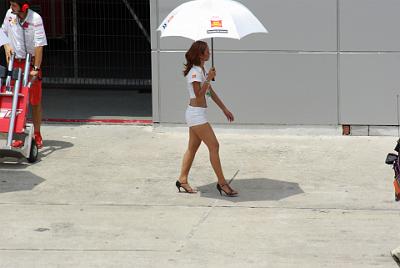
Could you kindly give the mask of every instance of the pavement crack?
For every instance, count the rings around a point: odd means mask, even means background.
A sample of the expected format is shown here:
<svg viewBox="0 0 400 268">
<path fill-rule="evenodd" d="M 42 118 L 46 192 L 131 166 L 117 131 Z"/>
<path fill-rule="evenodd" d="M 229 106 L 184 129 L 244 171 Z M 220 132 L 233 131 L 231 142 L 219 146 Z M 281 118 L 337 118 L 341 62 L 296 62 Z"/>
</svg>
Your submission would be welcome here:
<svg viewBox="0 0 400 268">
<path fill-rule="evenodd" d="M 217 203 L 218 203 L 218 200 L 215 200 L 204 213 L 197 223 L 192 227 L 190 231 L 186 236 L 184 240 L 177 251 L 178 252 L 182 252 L 186 245 L 189 240 L 194 236 L 196 232 L 199 228 L 208 218 L 211 213 L 211 211 L 215 208 Z"/>
<path fill-rule="evenodd" d="M 203 215 L 195 225 L 191 228 L 190 232 L 186 235 L 185 239 L 182 243 L 177 252 L 182 252 L 186 245 L 189 240 L 194 236 L 196 232 L 199 228 L 208 218 L 214 208 L 217 207 L 217 204 L 219 200 L 218 199 L 214 201 L 208 206 L 209 208 Z M 229 182 L 229 184 L 232 182 L 239 172 L 241 170 L 237 170 L 235 174 L 232 177 Z"/>
<path fill-rule="evenodd" d="M 53 252 L 163 252 L 162 250 L 144 249 L 72 249 L 68 248 L 62 249 L 63 248 L 58 249 L 54 249 L 48 248 L 44 249 L 30 248 L 11 249 L 13 248 L 7 249 L 1 249 L 0 247 L 0 252 L 4 252 L 17 251 L 15 252 L 22 251 L 32 251 Z"/>
<path fill-rule="evenodd" d="M 31 207 L 38 206 L 36 207 L 46 206 L 50 207 L 52 206 L 56 207 L 58 206 L 81 207 L 91 208 L 100 207 L 106 207 L 110 208 L 119 207 L 131 207 L 154 208 L 172 207 L 179 208 L 210 208 L 208 207 L 217 208 L 242 209 L 258 209 L 262 210 L 273 209 L 300 210 L 313 210 L 320 211 L 318 210 L 353 212 L 399 212 L 399 210 L 395 208 L 367 208 L 345 207 L 334 207 L 322 206 L 324 207 L 310 206 L 306 207 L 282 205 L 283 206 L 275 205 L 262 205 L 258 206 L 252 205 L 247 205 L 223 204 L 217 205 L 217 202 L 207 205 L 190 205 L 168 204 L 130 204 L 126 203 L 114 204 L 97 204 L 89 203 L 85 204 L 69 203 L 29 203 L 21 202 L 17 203 L 9 202 L 0 202 L 0 207 L 5 206 L 24 206 Z"/>
</svg>

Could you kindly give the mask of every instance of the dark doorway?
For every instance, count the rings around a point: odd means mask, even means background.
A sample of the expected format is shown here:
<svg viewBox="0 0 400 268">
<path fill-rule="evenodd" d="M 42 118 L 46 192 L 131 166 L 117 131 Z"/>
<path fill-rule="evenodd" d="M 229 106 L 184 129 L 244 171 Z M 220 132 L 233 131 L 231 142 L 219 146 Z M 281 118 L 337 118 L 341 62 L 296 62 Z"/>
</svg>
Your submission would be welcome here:
<svg viewBox="0 0 400 268">
<path fill-rule="evenodd" d="M 31 0 L 31 8 L 41 14 L 45 25 L 48 41 L 42 66 L 44 75 L 43 81 L 45 86 L 43 101 L 49 103 L 44 108 L 45 117 L 50 118 L 58 117 L 73 118 L 105 117 L 109 115 L 114 117 L 141 118 L 151 118 L 151 46 L 149 37 L 150 33 L 150 4 L 148 0 Z M 61 107 L 66 108 L 68 104 L 57 105 L 57 102 L 64 101 L 68 95 L 70 103 L 75 103 L 75 108 L 73 112 L 60 110 Z M 8 1 L 3 1 L 0 5 L 1 20 L 9 7 Z M 93 94 L 93 89 L 102 91 L 93 98 L 94 103 L 87 104 L 88 95 Z M 109 103 L 106 110 L 101 110 L 105 103 Z M 2 64 L 4 64 L 4 56 L 1 56 Z M 79 110 L 84 104 L 86 109 Z"/>
</svg>

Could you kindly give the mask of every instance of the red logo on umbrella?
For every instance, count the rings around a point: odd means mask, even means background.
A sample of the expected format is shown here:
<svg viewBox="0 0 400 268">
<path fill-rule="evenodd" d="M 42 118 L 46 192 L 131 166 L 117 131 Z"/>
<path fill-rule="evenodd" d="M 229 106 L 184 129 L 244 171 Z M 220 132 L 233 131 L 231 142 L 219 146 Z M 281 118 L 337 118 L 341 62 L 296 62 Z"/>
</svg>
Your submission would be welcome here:
<svg viewBox="0 0 400 268">
<path fill-rule="evenodd" d="M 211 26 L 212 28 L 217 27 L 222 27 L 222 20 L 211 20 Z"/>
</svg>

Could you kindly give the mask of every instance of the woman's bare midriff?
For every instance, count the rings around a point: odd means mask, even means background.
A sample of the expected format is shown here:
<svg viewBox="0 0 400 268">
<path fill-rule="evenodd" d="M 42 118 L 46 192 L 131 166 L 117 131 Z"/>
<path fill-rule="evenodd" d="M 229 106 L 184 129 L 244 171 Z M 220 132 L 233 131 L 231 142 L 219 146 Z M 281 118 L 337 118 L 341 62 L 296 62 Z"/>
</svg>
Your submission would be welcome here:
<svg viewBox="0 0 400 268">
<path fill-rule="evenodd" d="M 205 98 L 204 98 L 201 100 L 200 100 L 197 98 L 192 98 L 191 100 L 190 98 L 190 102 L 189 105 L 193 107 L 198 107 L 207 108 L 207 106 Z"/>
</svg>

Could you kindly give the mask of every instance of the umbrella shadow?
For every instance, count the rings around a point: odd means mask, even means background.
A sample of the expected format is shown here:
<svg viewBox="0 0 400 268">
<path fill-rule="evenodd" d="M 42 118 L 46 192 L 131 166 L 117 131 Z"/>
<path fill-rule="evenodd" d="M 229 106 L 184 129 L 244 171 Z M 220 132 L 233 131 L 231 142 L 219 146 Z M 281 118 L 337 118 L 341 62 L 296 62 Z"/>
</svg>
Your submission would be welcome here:
<svg viewBox="0 0 400 268">
<path fill-rule="evenodd" d="M 304 193 L 298 183 L 276 180 L 264 178 L 253 178 L 251 179 L 243 179 L 235 180 L 231 183 L 232 187 L 240 193 L 237 197 L 228 197 L 224 194 L 221 196 L 216 188 L 216 183 L 213 183 L 198 187 L 196 188 L 200 191 L 200 195 L 203 197 L 216 199 L 229 200 L 233 202 L 265 201 L 275 201 L 280 200 L 296 195 Z"/>
<path fill-rule="evenodd" d="M 0 177 L 0 194 L 3 193 L 23 191 L 29 191 L 34 189 L 38 185 L 45 181 L 43 178 L 39 177 L 28 171 L 17 171 L 7 170 L 1 172 Z"/>
</svg>

